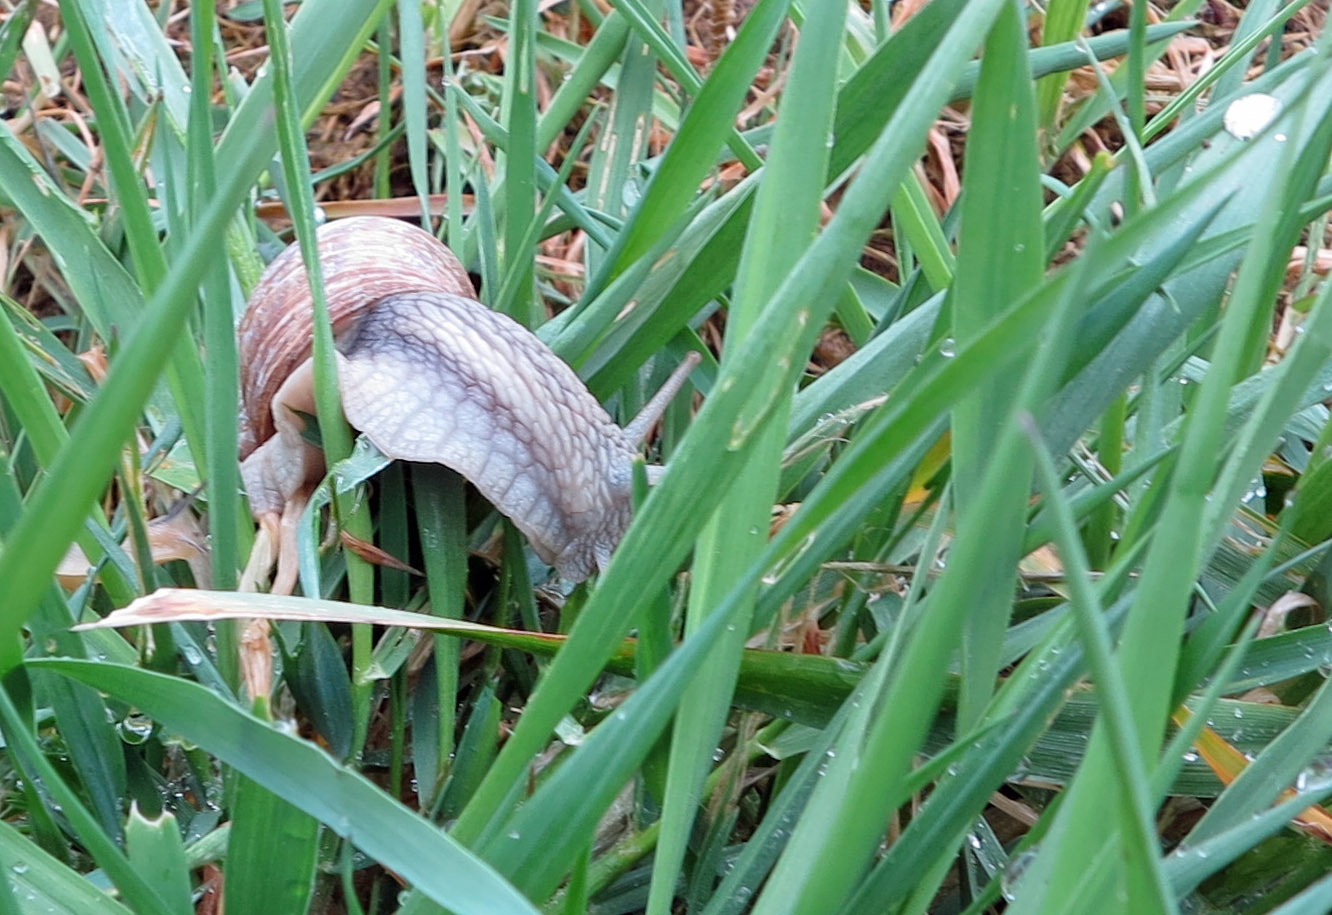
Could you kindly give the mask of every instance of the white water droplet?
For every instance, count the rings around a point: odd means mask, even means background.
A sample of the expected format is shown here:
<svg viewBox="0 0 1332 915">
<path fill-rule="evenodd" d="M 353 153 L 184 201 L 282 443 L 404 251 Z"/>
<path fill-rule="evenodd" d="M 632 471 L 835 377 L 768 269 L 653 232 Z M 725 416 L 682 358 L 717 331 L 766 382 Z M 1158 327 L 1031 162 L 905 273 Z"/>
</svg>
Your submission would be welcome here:
<svg viewBox="0 0 1332 915">
<path fill-rule="evenodd" d="M 1256 135 L 1276 118 L 1281 109 L 1281 101 L 1275 97 L 1264 93 L 1252 93 L 1236 99 L 1227 106 L 1223 121 L 1225 130 L 1238 139 L 1247 140 Z"/>
</svg>

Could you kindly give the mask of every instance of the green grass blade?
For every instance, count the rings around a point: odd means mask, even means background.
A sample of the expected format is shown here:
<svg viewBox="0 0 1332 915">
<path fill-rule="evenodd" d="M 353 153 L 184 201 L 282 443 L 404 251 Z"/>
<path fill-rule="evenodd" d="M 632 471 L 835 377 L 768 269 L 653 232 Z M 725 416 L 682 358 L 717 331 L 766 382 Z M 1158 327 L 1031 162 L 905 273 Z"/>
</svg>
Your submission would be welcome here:
<svg viewBox="0 0 1332 915">
<path fill-rule="evenodd" d="M 420 4 L 406 0 L 400 0 L 398 7 L 399 56 L 402 64 L 402 103 L 408 141 L 408 161 L 413 187 L 420 201 L 423 228 L 430 228 L 427 147 L 426 68 L 425 37 Z M 386 114 L 380 118 L 381 127 L 390 123 Z"/>
<path fill-rule="evenodd" d="M 83 876 L 41 849 L 7 822 L 0 822 L 0 864 L 6 879 L 2 893 L 9 899 L 7 908 L 0 902 L 0 910 L 17 913 L 34 911 L 87 913 L 91 915 L 127 915 L 131 911 L 105 893 L 98 890 Z M 16 895 L 23 898 L 26 905 L 20 908 L 16 903 Z"/>
<path fill-rule="evenodd" d="M 1087 0 L 1057 0 L 1047 6 L 1042 34 L 1042 44 L 1047 45 L 1071 41 L 1079 35 L 1083 29 L 1088 6 Z M 1067 77 L 1064 73 L 1050 74 L 1040 80 L 1037 87 L 1039 118 L 1039 124 L 1048 133 L 1052 130 L 1059 112 Z"/>
<path fill-rule="evenodd" d="M 951 301 L 954 345 L 970 343 L 1007 304 L 1021 300 L 1042 278 L 1044 253 L 1039 161 L 1035 144 L 1035 104 L 1027 61 L 1026 33 L 1016 7 L 999 16 L 984 48 L 980 78 L 973 102 L 973 125 L 964 175 L 958 263 Z M 963 686 L 960 701 L 960 722 L 967 728 L 976 722 L 989 699 L 1000 665 L 998 650 L 1011 599 L 1000 583 L 1017 562 L 1031 467 L 1025 456 L 1009 468 L 1009 500 L 989 516 L 993 539 L 1009 548 L 992 552 L 990 574 L 993 586 L 985 591 L 966 619 L 962 651 Z M 960 526 L 965 523 L 978 497 L 980 482 L 992 460 L 1001 418 L 1009 415 L 1017 387 L 999 384 L 977 391 L 954 409 L 952 417 L 952 468 Z"/>
<path fill-rule="evenodd" d="M 126 846 L 130 862 L 156 889 L 175 915 L 187 915 L 192 912 L 190 876 L 179 827 L 174 817 L 169 812 L 153 819 L 145 818 L 135 805 L 131 809 L 126 830 Z"/>
<path fill-rule="evenodd" d="M 431 824 L 405 808 L 361 776 L 341 766 L 321 750 L 238 709 L 202 687 L 170 677 L 125 666 L 70 660 L 32 662 L 34 666 L 70 676 L 126 700 L 183 738 L 204 747 L 231 766 L 310 815 L 404 877 L 439 904 L 458 912 L 534 912 L 533 907 L 488 867 Z"/>
<path fill-rule="evenodd" d="M 1102 704 L 1102 712 L 1120 780 L 1120 793 L 1127 862 L 1135 879 L 1129 880 L 1129 905 L 1136 911 L 1174 912 L 1176 908 L 1160 866 L 1148 771 L 1133 733 L 1133 720 L 1122 675 L 1114 663 L 1112 643 L 1090 575 L 1090 566 L 1082 549 L 1078 527 L 1063 492 L 1063 484 L 1052 457 L 1041 442 L 1033 419 L 1026 423 L 1036 459 L 1036 469 L 1045 497 L 1057 521 L 1057 539 L 1071 589 L 1070 599 Z"/>
<path fill-rule="evenodd" d="M 508 140 L 503 163 L 503 216 L 504 223 L 502 276 L 512 275 L 513 279 L 504 285 L 513 290 L 512 301 L 493 301 L 491 306 L 514 317 L 526 326 L 536 326 L 545 321 L 545 313 L 533 299 L 533 253 L 524 246 L 531 214 L 536 213 L 536 134 L 537 126 L 535 34 L 538 30 L 537 0 L 515 0 L 510 7 L 509 38 L 510 43 L 503 98 L 503 118 Z"/>
<path fill-rule="evenodd" d="M 224 872 L 224 892 L 228 907 L 234 911 L 308 912 L 318 854 L 319 821 L 255 781 L 242 776 L 236 779 L 229 808 L 231 826 Z"/>
<path fill-rule="evenodd" d="M 836 74 L 844 23 L 843 10 L 808 22 L 793 64 L 782 111 L 800 111 L 800 117 L 780 117 L 741 258 L 734 297 L 728 315 L 726 353 L 749 332 L 791 258 L 808 246 L 816 231 L 829 150 L 823 139 L 832 122 Z M 662 915 L 670 910 L 704 781 L 724 725 L 748 626 L 747 613 L 721 639 L 684 698 L 673 730 L 662 822 L 647 912 Z M 763 549 L 777 484 L 789 408 L 789 396 L 765 433 L 752 444 L 742 470 L 697 541 L 685 631 L 694 631 Z"/>
</svg>

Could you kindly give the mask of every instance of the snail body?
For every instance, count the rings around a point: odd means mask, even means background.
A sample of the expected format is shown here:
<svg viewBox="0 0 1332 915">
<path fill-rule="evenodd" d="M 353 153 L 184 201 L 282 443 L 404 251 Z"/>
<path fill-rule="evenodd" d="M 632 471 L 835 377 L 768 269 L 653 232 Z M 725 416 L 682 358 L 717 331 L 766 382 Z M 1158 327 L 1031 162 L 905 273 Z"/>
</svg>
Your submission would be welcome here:
<svg viewBox="0 0 1332 915">
<path fill-rule="evenodd" d="M 526 328 L 480 303 L 457 257 L 429 233 L 388 218 L 358 217 L 320 227 L 318 248 L 336 344 L 341 402 L 348 421 L 390 458 L 440 463 L 463 475 L 525 534 L 540 557 L 570 581 L 580 581 L 605 565 L 631 519 L 633 466 L 642 416 L 626 430 L 615 424 L 569 366 Z M 254 515 L 269 526 L 301 504 L 301 492 L 324 473 L 322 454 L 302 439 L 300 413 L 314 413 L 310 293 L 299 251 L 293 244 L 273 261 L 255 288 L 238 334 L 242 370 L 241 471 Z M 644 412 L 660 409 L 671 394 L 664 390 Z"/>
</svg>

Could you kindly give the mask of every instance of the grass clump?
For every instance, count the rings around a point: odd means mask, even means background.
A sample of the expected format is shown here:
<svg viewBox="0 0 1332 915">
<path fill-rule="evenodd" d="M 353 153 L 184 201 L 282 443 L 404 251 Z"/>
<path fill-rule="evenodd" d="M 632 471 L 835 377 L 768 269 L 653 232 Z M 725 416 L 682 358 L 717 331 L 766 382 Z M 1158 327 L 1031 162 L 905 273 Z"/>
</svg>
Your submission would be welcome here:
<svg viewBox="0 0 1332 915">
<path fill-rule="evenodd" d="M 365 4 L 337 1 L 136 5 L 14 3 L 0 26 L 7 129 L 0 131 L 0 197 L 6 280 L 0 329 L 0 782 L 0 910 L 190 911 L 505 912 L 1325 911 L 1328 906 L 1328 626 L 1328 286 L 1332 70 L 1322 11 L 1307 2 L 1122 7 L 979 0 L 852 4 L 755 3 Z M 665 467 L 608 564 L 586 585 L 562 583 L 462 479 L 433 465 L 388 465 L 337 422 L 318 425 L 331 472 L 297 526 L 302 597 L 250 593 L 241 579 L 256 538 L 239 489 L 235 325 L 266 259 L 330 220 L 364 212 L 424 223 L 457 251 L 486 304 L 536 331 L 623 423 L 691 351 L 704 359 L 650 441 L 648 459 Z M 150 594 L 169 620 L 148 627 L 73 629 Z M 316 318 L 317 353 L 333 366 L 331 328 Z"/>
</svg>

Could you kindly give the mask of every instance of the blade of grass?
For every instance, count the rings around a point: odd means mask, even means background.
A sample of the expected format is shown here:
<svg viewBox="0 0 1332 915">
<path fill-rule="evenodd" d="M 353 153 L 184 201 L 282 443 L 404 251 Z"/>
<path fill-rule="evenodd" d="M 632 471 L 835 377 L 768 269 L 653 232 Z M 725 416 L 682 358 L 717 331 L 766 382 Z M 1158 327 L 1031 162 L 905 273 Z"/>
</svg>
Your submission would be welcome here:
<svg viewBox="0 0 1332 915">
<path fill-rule="evenodd" d="M 535 913 L 535 909 L 487 866 L 437 828 L 392 799 L 360 775 L 341 766 L 321 750 L 246 713 L 198 685 L 172 677 L 120 665 L 70 660 L 33 661 L 35 666 L 75 678 L 130 702 L 174 733 L 205 748 L 231 766 L 326 824 L 329 828 L 403 876 L 439 904 L 459 913 L 507 912 Z"/>
<path fill-rule="evenodd" d="M 1114 662 L 1112 643 L 1095 589 L 1091 586 L 1090 567 L 1081 545 L 1078 526 L 1063 492 L 1063 484 L 1053 460 L 1040 438 L 1034 420 L 1027 416 L 1024 425 L 1036 459 L 1034 466 L 1057 525 L 1056 536 L 1070 589 L 1070 600 L 1095 682 L 1120 781 L 1121 813 L 1129 866 L 1137 880 L 1130 880 L 1128 905 L 1136 911 L 1176 912 L 1177 908 L 1160 865 L 1154 818 L 1154 807 L 1146 765 L 1133 732 L 1133 719 L 1122 674 Z"/>
<path fill-rule="evenodd" d="M 398 0 L 398 18 L 399 55 L 401 62 L 402 107 L 406 127 L 408 147 L 408 161 L 412 184 L 421 204 L 421 225 L 430 228 L 427 148 L 426 59 L 421 5 L 411 0 Z M 381 129 L 389 123 L 388 107 L 382 104 L 380 121 Z M 386 88 L 381 75 L 381 88 Z"/>
<path fill-rule="evenodd" d="M 1026 30 L 1015 6 L 1011 5 L 997 20 L 985 44 L 973 107 L 963 188 L 958 264 L 951 297 L 954 346 L 971 342 L 1008 303 L 1019 301 L 1042 279 L 1044 254 L 1039 161 L 1035 144 L 1035 104 L 1027 61 Z M 998 650 L 1012 599 L 1002 583 L 1017 563 L 1031 469 L 1025 453 L 1009 469 L 1008 501 L 992 506 L 988 519 L 993 540 L 1008 547 L 989 553 L 991 587 L 982 592 L 965 622 L 961 656 L 963 684 L 959 708 L 959 724 L 969 729 L 978 719 L 993 690 L 1000 665 Z M 1000 384 L 976 391 L 955 408 L 952 415 L 952 466 L 959 525 L 965 524 L 977 500 L 980 483 L 993 458 L 1001 420 L 1009 415 L 1017 389 Z"/>
<path fill-rule="evenodd" d="M 202 447 L 207 491 L 212 586 L 225 590 L 236 587 L 241 560 L 242 517 L 241 486 L 237 457 L 239 450 L 238 414 L 240 399 L 235 313 L 225 265 L 218 263 L 206 272 L 202 284 L 204 345 L 208 356 L 205 368 L 205 439 Z M 213 151 L 212 98 L 214 0 L 203 0 L 192 6 L 190 17 L 191 39 L 195 54 L 191 70 L 191 96 L 188 125 L 189 185 L 192 192 L 189 202 L 190 224 L 197 222 L 217 187 L 217 169 Z M 223 679 L 234 689 L 239 680 L 236 626 L 219 627 L 216 658 Z"/>
<path fill-rule="evenodd" d="M 5 876 L 0 893 L 8 902 L 0 902 L 0 911 L 12 913 L 28 912 L 41 907 L 42 911 L 87 913 L 91 915 L 127 915 L 130 911 L 107 894 L 96 889 L 87 878 L 45 852 L 7 822 L 0 821 L 0 864 Z M 21 895 L 30 908 L 17 906 L 15 893 Z"/>
<path fill-rule="evenodd" d="M 502 117 L 507 135 L 507 147 L 502 161 L 504 238 L 501 276 L 512 275 L 513 300 L 490 302 L 496 309 L 510 315 L 526 326 L 537 326 L 545 320 L 545 313 L 533 296 L 533 258 L 524 245 L 531 214 L 536 213 L 536 135 L 537 123 L 535 34 L 539 28 L 536 0 L 515 0 L 510 4 L 509 53 L 505 68 L 505 87 L 502 99 Z"/>
<path fill-rule="evenodd" d="M 807 22 L 789 76 L 778 123 L 741 259 L 735 292 L 728 315 L 724 354 L 733 352 L 761 314 L 762 305 L 775 289 L 784 263 L 807 247 L 816 232 L 829 151 L 824 137 L 832 122 L 836 74 L 844 23 L 845 7 Z M 749 626 L 747 613 L 722 637 L 682 700 L 673 731 L 661 827 L 647 910 L 650 915 L 663 915 L 670 910 L 704 780 L 724 724 Z M 685 631 L 695 631 L 763 548 L 776 490 L 790 406 L 790 389 L 766 431 L 753 443 L 746 463 L 697 540 Z"/>
<path fill-rule="evenodd" d="M 224 873 L 224 894 L 231 911 L 305 912 L 309 910 L 318 858 L 319 821 L 252 779 L 239 775 L 232 790 L 228 810 L 231 822 Z"/>
<path fill-rule="evenodd" d="M 179 827 L 174 817 L 168 812 L 151 819 L 145 817 L 134 804 L 130 811 L 126 832 L 127 854 L 132 865 L 154 886 L 175 915 L 187 915 L 192 912 L 190 876 Z"/>
<path fill-rule="evenodd" d="M 1047 45 L 1073 41 L 1083 29 L 1089 4 L 1087 0 L 1056 0 L 1047 6 L 1042 33 L 1042 44 Z M 1067 73 L 1057 73 L 1043 77 L 1037 85 L 1039 124 L 1045 133 L 1051 134 L 1060 110 L 1067 78 Z"/>
</svg>

